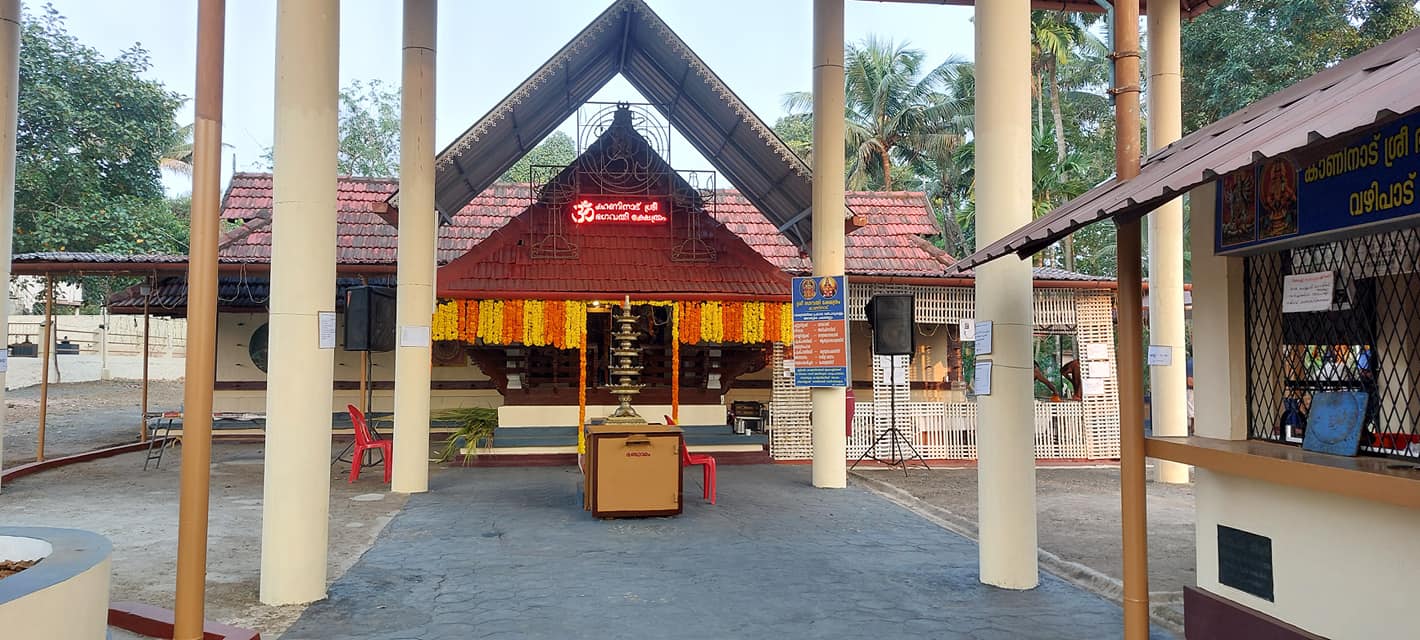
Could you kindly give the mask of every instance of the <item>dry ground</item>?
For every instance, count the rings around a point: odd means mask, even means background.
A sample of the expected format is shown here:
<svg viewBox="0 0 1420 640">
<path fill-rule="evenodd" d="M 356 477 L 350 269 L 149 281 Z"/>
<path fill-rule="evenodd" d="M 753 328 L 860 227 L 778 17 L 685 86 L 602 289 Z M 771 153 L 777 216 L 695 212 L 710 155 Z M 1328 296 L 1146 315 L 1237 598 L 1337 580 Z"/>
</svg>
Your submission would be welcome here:
<svg viewBox="0 0 1420 640">
<path fill-rule="evenodd" d="M 50 458 L 138 441 L 140 428 L 141 384 L 134 379 L 50 384 L 46 433 L 46 457 Z M 5 392 L 4 449 L 4 466 L 8 467 L 33 460 L 35 456 L 40 392 L 38 385 Z M 149 384 L 149 411 L 179 408 L 182 401 L 182 381 L 154 381 Z"/>
</svg>

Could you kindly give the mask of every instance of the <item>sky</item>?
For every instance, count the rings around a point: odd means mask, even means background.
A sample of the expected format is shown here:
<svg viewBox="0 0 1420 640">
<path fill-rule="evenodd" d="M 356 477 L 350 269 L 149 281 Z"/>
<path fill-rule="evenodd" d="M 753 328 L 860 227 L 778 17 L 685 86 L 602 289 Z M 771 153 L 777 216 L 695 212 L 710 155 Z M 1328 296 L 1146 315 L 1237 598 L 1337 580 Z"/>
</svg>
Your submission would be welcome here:
<svg viewBox="0 0 1420 640">
<path fill-rule="evenodd" d="M 440 0 L 439 5 L 436 143 L 441 150 L 521 83 L 606 7 L 612 0 L 519 0 L 513 3 L 484 0 Z M 648 0 L 648 4 L 756 114 L 770 125 L 783 114 L 782 95 L 811 88 L 812 1 L 808 0 Z M 274 86 L 276 0 L 234 0 L 227 3 L 223 138 L 231 147 L 223 151 L 223 184 L 233 170 L 257 169 L 265 149 L 272 145 Z M 50 0 L 76 38 L 110 57 L 138 43 L 150 52 L 152 67 L 146 76 L 187 97 L 194 94 L 196 7 L 195 0 Z M 871 35 L 907 43 L 926 52 L 929 64 L 973 56 L 971 8 L 849 0 L 845 12 L 846 39 L 853 43 Z M 378 79 L 393 87 L 399 86 L 402 0 L 342 0 L 341 11 L 340 84 Z M 683 139 L 673 136 L 671 153 L 677 169 L 712 169 Z M 593 99 L 603 101 L 645 101 L 628 83 L 617 77 Z M 190 191 L 184 179 L 167 175 L 164 185 L 174 194 Z M 190 102 L 177 115 L 180 125 L 193 121 Z M 42 3 L 24 0 L 26 10 L 38 9 Z M 571 123 L 561 128 L 576 139 Z"/>
</svg>

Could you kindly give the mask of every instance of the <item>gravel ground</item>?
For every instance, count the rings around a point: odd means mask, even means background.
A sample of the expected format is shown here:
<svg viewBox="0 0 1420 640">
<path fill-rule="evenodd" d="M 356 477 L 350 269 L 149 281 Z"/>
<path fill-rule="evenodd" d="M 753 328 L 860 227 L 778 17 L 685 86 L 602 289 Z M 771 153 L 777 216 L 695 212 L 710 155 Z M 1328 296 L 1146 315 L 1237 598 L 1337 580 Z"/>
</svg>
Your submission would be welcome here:
<svg viewBox="0 0 1420 640">
<path fill-rule="evenodd" d="M 135 380 L 112 380 L 57 384 L 49 387 L 45 457 L 50 458 L 138 441 L 139 436 L 141 384 Z M 39 386 L 32 386 L 5 392 L 4 449 L 3 466 L 8 467 L 34 460 L 39 406 Z M 183 385 L 181 381 L 164 380 L 150 382 L 149 411 L 177 408 L 182 402 Z"/>
<path fill-rule="evenodd" d="M 59 468 L 6 483 L 0 496 L 0 521 L 8 525 L 68 527 L 90 530 L 109 537 L 113 544 L 111 601 L 136 601 L 171 609 L 175 584 L 179 468 L 183 451 L 179 448 L 166 452 L 159 470 L 142 471 L 144 454 L 134 453 Z M 207 619 L 259 630 L 265 638 L 276 638 L 306 607 L 302 606 L 267 607 L 258 603 L 263 469 L 263 444 L 216 443 L 213 448 L 208 557 Z M 408 496 L 388 493 L 378 468 L 354 485 L 344 481 L 349 468 L 342 464 L 331 468 L 329 580 L 337 579 L 367 550 L 381 530 L 404 504 Z"/>
<path fill-rule="evenodd" d="M 1119 481 L 1118 468 L 1044 468 L 1037 468 L 1037 511 L 1040 549 L 1062 560 L 1056 570 L 1102 594 L 1115 598 L 1122 575 Z M 1161 484 L 1150 481 L 1147 486 L 1150 590 L 1155 619 L 1181 630 L 1183 586 L 1196 584 L 1194 542 L 1194 497 L 1192 485 Z M 912 469 L 907 478 L 897 469 L 870 469 L 855 471 L 855 476 L 893 497 L 894 491 L 910 505 L 975 539 L 978 498 L 976 469 Z"/>
</svg>

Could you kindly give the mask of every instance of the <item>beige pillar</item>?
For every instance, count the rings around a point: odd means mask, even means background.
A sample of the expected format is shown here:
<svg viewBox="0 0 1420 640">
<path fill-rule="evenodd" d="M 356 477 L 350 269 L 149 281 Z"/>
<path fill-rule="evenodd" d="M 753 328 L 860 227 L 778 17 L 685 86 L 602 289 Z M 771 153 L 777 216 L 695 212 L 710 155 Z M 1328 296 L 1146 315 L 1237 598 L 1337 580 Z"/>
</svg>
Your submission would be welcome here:
<svg viewBox="0 0 1420 640">
<path fill-rule="evenodd" d="M 339 0 L 281 0 L 277 11 L 273 236 L 269 325 L 269 361 L 260 597 L 261 602 L 272 605 L 310 602 L 325 597 L 327 556 L 332 412 L 333 348 L 320 349 L 318 312 L 335 310 L 336 185 Z"/>
<path fill-rule="evenodd" d="M 844 12 L 844 0 L 815 0 L 813 12 L 813 146 L 819 150 L 841 150 L 845 146 Z M 811 253 L 814 276 L 843 275 L 845 270 L 845 160 L 842 153 L 813 153 L 812 216 L 812 240 Z M 845 488 L 847 483 L 845 422 L 846 418 L 846 390 L 841 388 L 815 388 L 810 391 L 813 410 L 813 448 L 812 481 L 816 488 Z"/>
<path fill-rule="evenodd" d="M 20 0 L 0 0 L 0 282 L 9 283 L 10 272 L 15 181 L 15 154 L 17 125 L 18 73 Z M 0 368 L 0 467 L 3 466 L 3 434 L 6 423 L 4 409 L 5 368 Z M 6 305 L 0 305 L 0 327 L 8 327 L 8 315 Z"/>
<path fill-rule="evenodd" d="M 431 356 L 429 337 L 434 304 L 435 254 L 437 223 L 434 200 L 434 166 L 435 82 L 437 1 L 433 0 L 404 0 L 400 189 L 399 194 L 398 265 L 397 318 L 399 342 L 396 351 L 392 490 L 407 493 L 425 492 L 428 486 Z M 406 334 L 417 333 L 422 340 L 405 341 Z"/>
<path fill-rule="evenodd" d="M 1152 433 L 1157 436 L 1184 436 L 1188 434 L 1183 286 L 1183 199 L 1176 199 L 1148 214 L 1149 254 L 1149 322 L 1151 347 L 1170 347 L 1172 354 L 1172 364 L 1151 366 L 1151 393 Z M 1164 147 L 1181 137 L 1180 7 L 1177 3 L 1163 2 L 1151 7 L 1147 16 L 1148 50 L 1148 147 L 1151 152 Z M 1189 466 L 1174 462 L 1157 461 L 1159 482 L 1184 483 L 1189 482 Z"/>
<path fill-rule="evenodd" d="M 211 433 L 216 344 L 218 245 L 220 226 L 223 71 L 225 0 L 200 0 L 198 18 L 196 88 L 188 280 L 187 335 L 185 367 L 184 406 L 175 604 L 175 640 L 201 640 L 203 636 L 209 507 Z M 144 323 L 143 438 L 147 439 L 146 414 L 148 403 L 149 320 L 148 295 L 144 296 Z M 145 291 L 151 292 L 152 279 L 145 280 Z"/>
<path fill-rule="evenodd" d="M 1030 262 L 1009 257 L 976 268 L 976 321 L 992 321 L 992 352 L 976 358 L 992 363 L 992 393 L 977 396 L 978 414 L 980 561 L 981 582 L 1005 588 L 1028 589 L 1038 585 L 1035 495 L 1032 329 L 1033 295 Z M 976 4 L 975 33 L 977 69 L 976 120 L 976 182 L 978 246 L 984 246 L 1032 221 L 1031 162 L 1029 0 L 998 0 Z"/>
<path fill-rule="evenodd" d="M 1243 258 L 1214 256 L 1216 181 L 1195 188 L 1189 192 L 1194 312 L 1193 312 L 1195 370 L 1208 373 L 1195 379 L 1195 423 L 1197 436 L 1230 440 L 1246 440 L 1248 407 L 1245 359 L 1237 355 L 1247 353 L 1244 302 Z"/>
</svg>

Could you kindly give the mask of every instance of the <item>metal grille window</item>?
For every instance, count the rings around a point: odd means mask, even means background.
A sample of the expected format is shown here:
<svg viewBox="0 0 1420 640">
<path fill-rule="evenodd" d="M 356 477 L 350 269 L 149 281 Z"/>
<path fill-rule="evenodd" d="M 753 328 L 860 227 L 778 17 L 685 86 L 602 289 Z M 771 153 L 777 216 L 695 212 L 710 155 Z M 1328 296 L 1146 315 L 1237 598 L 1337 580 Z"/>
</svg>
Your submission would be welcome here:
<svg viewBox="0 0 1420 640">
<path fill-rule="evenodd" d="M 1245 293 L 1249 436 L 1256 439 L 1302 443 L 1315 394 L 1330 391 L 1359 391 L 1367 393 L 1360 443 L 1362 452 L 1420 460 L 1420 229 L 1408 228 L 1245 258 Z M 1334 296 L 1330 310 L 1283 313 L 1284 278 L 1291 274 L 1334 273 Z"/>
</svg>

